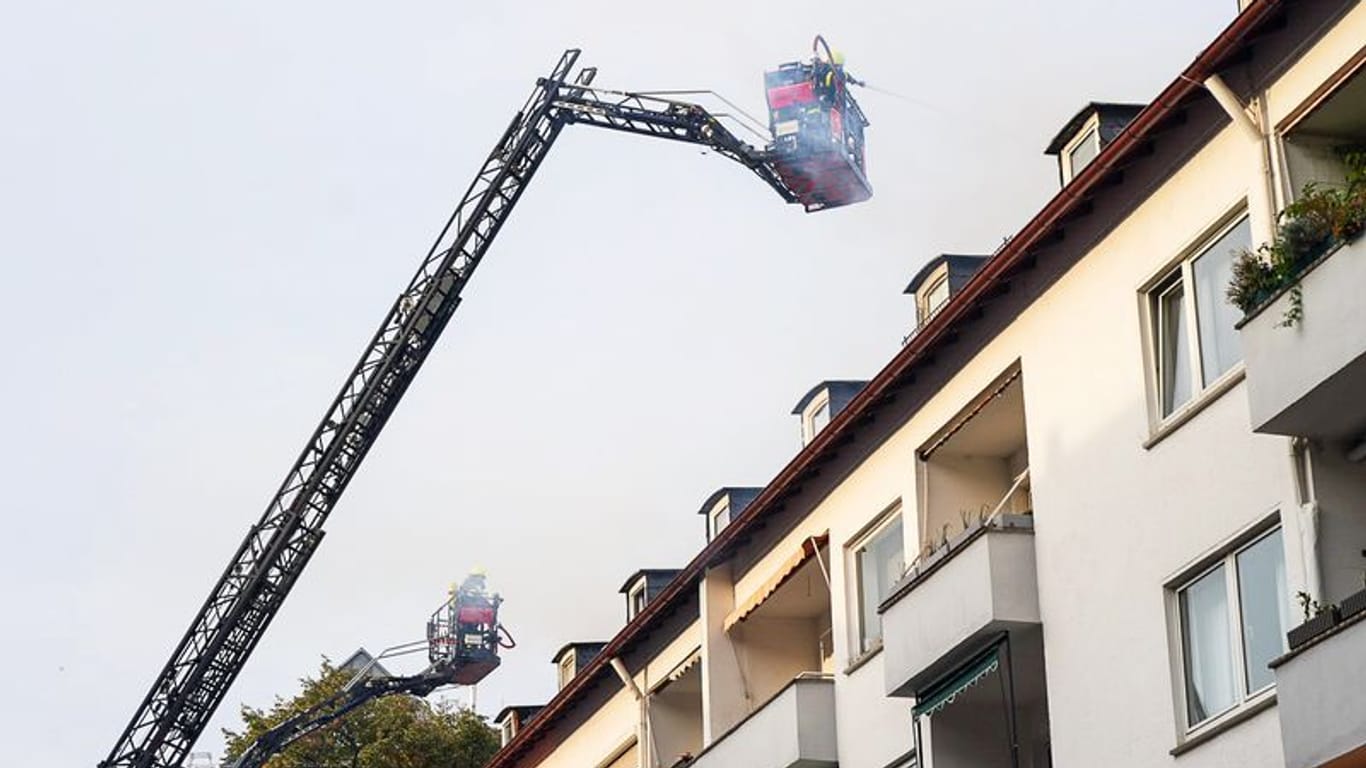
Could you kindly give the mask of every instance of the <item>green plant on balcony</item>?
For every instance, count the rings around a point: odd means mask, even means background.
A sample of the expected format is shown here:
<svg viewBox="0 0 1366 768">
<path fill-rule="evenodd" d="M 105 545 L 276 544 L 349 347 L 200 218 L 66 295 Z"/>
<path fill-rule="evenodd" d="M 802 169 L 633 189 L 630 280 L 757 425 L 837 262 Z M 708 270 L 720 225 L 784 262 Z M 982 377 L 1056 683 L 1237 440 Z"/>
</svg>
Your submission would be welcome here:
<svg viewBox="0 0 1366 768">
<path fill-rule="evenodd" d="M 1298 282 L 1304 271 L 1320 257 L 1336 246 L 1356 239 L 1366 228 L 1366 151 L 1345 152 L 1344 159 L 1347 170 L 1344 184 L 1328 186 L 1312 183 L 1306 185 L 1300 197 L 1281 212 L 1278 234 L 1272 243 L 1264 244 L 1254 251 L 1245 250 L 1234 259 L 1227 298 L 1246 315 L 1261 307 L 1289 286 L 1290 302 L 1280 325 L 1293 327 L 1303 316 L 1302 296 Z"/>
</svg>

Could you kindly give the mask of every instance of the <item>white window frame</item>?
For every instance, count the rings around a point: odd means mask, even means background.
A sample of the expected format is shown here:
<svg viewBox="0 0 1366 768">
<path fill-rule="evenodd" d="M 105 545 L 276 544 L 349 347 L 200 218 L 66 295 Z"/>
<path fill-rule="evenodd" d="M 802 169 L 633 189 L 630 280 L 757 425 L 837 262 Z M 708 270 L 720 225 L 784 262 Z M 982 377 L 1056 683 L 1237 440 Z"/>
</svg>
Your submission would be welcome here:
<svg viewBox="0 0 1366 768">
<path fill-rule="evenodd" d="M 1245 363 L 1241 360 L 1206 385 L 1194 278 L 1194 263 L 1225 235 L 1251 217 L 1245 201 L 1241 201 L 1181 249 L 1179 257 L 1165 265 L 1140 290 L 1140 306 L 1143 323 L 1145 365 L 1148 375 L 1153 431 L 1183 420 L 1202 407 L 1212 398 L 1225 391 L 1230 383 L 1244 374 Z M 1187 346 L 1190 394 L 1184 402 L 1175 405 L 1170 412 L 1165 412 L 1165 395 L 1163 363 L 1164 340 L 1160 298 L 1179 284 L 1183 292 L 1182 304 L 1186 319 L 1184 333 Z"/>
<path fill-rule="evenodd" d="M 802 419 L 803 445 L 809 444 L 819 432 L 833 420 L 833 414 L 829 414 L 830 404 L 830 391 L 826 390 L 813 400 L 804 413 Z M 822 408 L 826 409 L 828 414 L 826 424 L 817 429 L 815 422 L 815 416 Z"/>
<path fill-rule="evenodd" d="M 864 625 L 863 607 L 864 589 L 864 576 L 859 564 L 860 553 L 898 521 L 902 523 L 902 538 L 901 545 L 903 569 L 906 561 L 905 532 L 902 503 L 898 500 L 885 509 L 846 544 L 846 561 L 851 576 L 850 581 L 853 591 L 851 604 L 853 615 L 850 625 L 853 631 L 850 653 L 851 661 L 876 652 L 882 647 L 883 641 L 881 634 L 864 648 L 867 629 Z"/>
<path fill-rule="evenodd" d="M 510 713 L 508 719 L 504 720 L 500 725 L 501 745 L 506 746 L 515 736 L 515 728 L 513 718 L 516 717 L 515 713 Z"/>
<path fill-rule="evenodd" d="M 572 648 L 565 652 L 557 664 L 557 674 L 560 689 L 566 687 L 573 679 L 576 673 L 575 666 L 575 650 Z"/>
<path fill-rule="evenodd" d="M 949 277 L 947 268 L 943 268 L 928 282 L 921 298 L 920 324 L 923 325 L 933 318 L 942 307 L 947 304 L 951 296 L 951 291 L 949 287 Z M 932 306 L 930 302 L 931 296 L 940 286 L 944 286 L 946 290 L 944 300 Z"/>
<path fill-rule="evenodd" d="M 730 502 L 728 497 L 723 497 L 712 509 L 708 515 L 708 522 L 710 537 L 713 538 L 731 522 L 731 509 Z M 726 516 L 726 521 L 723 525 L 718 525 L 718 520 L 724 512 Z"/>
<path fill-rule="evenodd" d="M 628 621 L 634 619 L 640 612 L 644 608 L 646 600 L 646 589 L 647 585 L 645 579 L 642 579 L 628 591 Z M 637 598 L 640 600 L 640 605 L 636 606 Z"/>
<path fill-rule="evenodd" d="M 1168 640 L 1171 651 L 1174 701 L 1177 712 L 1178 740 L 1182 742 L 1211 730 L 1217 730 L 1232 718 L 1274 695 L 1276 688 L 1274 680 L 1260 689 L 1249 691 L 1246 676 L 1246 650 L 1242 624 L 1242 602 L 1237 569 L 1237 556 L 1279 530 L 1284 548 L 1286 532 L 1278 513 L 1269 519 L 1257 522 L 1197 561 L 1197 565 L 1186 569 L 1177 577 L 1168 581 L 1165 588 L 1168 619 Z M 1225 590 L 1228 603 L 1228 629 L 1231 640 L 1235 689 L 1234 703 L 1223 711 L 1213 713 L 1197 724 L 1191 724 L 1186 681 L 1186 654 L 1180 608 L 1180 593 L 1220 567 L 1224 568 Z M 1287 582 L 1286 589 L 1289 594 L 1290 586 Z"/>
<path fill-rule="evenodd" d="M 1084 143 L 1089 140 L 1094 141 L 1096 153 L 1090 162 L 1094 162 L 1101 152 L 1100 139 L 1100 125 L 1099 112 L 1090 116 L 1069 142 L 1065 145 L 1060 154 L 1060 161 L 1064 175 L 1064 185 L 1071 182 L 1076 176 L 1079 171 L 1073 168 L 1072 157 L 1075 151 Z"/>
</svg>

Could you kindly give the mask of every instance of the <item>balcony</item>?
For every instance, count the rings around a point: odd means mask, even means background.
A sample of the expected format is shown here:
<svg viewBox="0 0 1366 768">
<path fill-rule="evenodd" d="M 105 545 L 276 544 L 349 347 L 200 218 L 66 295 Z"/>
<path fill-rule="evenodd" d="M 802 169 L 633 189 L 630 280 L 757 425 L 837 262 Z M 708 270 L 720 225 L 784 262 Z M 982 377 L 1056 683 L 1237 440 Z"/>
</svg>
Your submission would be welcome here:
<svg viewBox="0 0 1366 768">
<path fill-rule="evenodd" d="M 1276 678 L 1278 706 L 1286 768 L 1356 768 L 1366 765 L 1366 666 L 1360 662 L 1366 655 L 1366 611 L 1303 646 L 1273 662 Z"/>
<path fill-rule="evenodd" d="M 995 635 L 1041 625 L 1036 582 L 1032 516 L 1005 515 L 965 531 L 935 553 L 922 561 L 898 584 L 880 608 L 882 612 L 886 684 L 888 695 L 911 696 L 973 655 Z"/>
<path fill-rule="evenodd" d="M 1246 364 L 1251 420 L 1255 431 L 1336 441 L 1356 441 L 1366 432 L 1366 408 L 1358 395 L 1366 390 L 1366 305 L 1361 301 L 1360 286 L 1366 285 L 1366 236 L 1324 257 L 1301 280 L 1303 318 L 1292 327 L 1280 327 L 1294 297 L 1287 291 L 1246 320 L 1240 329 Z"/>
<path fill-rule="evenodd" d="M 835 767 L 837 763 L 834 684 L 832 677 L 806 673 L 792 680 L 772 698 L 704 749 L 689 768 L 808 768 Z"/>
</svg>

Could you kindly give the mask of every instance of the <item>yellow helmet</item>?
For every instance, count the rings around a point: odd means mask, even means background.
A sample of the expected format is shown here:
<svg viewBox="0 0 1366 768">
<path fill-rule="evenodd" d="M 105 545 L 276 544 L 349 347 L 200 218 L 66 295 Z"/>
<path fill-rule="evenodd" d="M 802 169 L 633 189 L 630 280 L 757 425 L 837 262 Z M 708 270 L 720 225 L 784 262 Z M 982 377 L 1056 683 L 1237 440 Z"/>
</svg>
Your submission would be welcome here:
<svg viewBox="0 0 1366 768">
<path fill-rule="evenodd" d="M 835 50 L 831 54 L 831 61 L 834 66 L 843 66 L 845 63 L 845 56 L 842 51 Z"/>
</svg>

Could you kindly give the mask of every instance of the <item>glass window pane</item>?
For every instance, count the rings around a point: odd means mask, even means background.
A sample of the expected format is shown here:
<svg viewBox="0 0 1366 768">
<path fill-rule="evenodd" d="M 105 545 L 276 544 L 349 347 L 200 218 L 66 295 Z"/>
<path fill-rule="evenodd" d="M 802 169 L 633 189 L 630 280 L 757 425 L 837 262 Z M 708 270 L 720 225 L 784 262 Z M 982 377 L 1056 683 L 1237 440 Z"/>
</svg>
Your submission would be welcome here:
<svg viewBox="0 0 1366 768">
<path fill-rule="evenodd" d="M 1191 359 L 1187 335 L 1183 285 L 1179 282 L 1160 294 L 1157 301 L 1159 361 L 1163 414 L 1168 416 L 1191 397 Z"/>
<path fill-rule="evenodd" d="M 1251 244 L 1250 223 L 1245 217 L 1194 261 L 1193 268 L 1203 380 L 1205 387 L 1243 359 L 1235 326 L 1242 313 L 1228 301 L 1225 294 L 1232 276 L 1232 266 L 1235 254 L 1249 248 Z"/>
<path fill-rule="evenodd" d="M 811 420 L 812 424 L 811 432 L 812 438 L 830 422 L 830 409 L 828 400 L 819 406 L 812 414 Z"/>
<path fill-rule="evenodd" d="M 866 544 L 857 551 L 856 558 L 860 595 L 860 647 L 863 652 L 869 651 L 881 636 L 881 620 L 876 608 L 890 592 L 890 588 L 900 577 L 904 569 L 902 533 L 902 521 L 899 517 L 880 531 Z"/>
<path fill-rule="evenodd" d="M 925 305 L 926 309 L 925 321 L 932 317 L 949 297 L 949 285 L 947 277 L 939 280 L 929 291 L 926 295 Z"/>
<path fill-rule="evenodd" d="M 1093 128 L 1070 153 L 1070 165 L 1072 178 L 1079 175 L 1082 171 L 1097 155 L 1099 150 L 1097 136 Z"/>
<path fill-rule="evenodd" d="M 728 525 L 731 517 L 729 504 L 727 503 L 714 512 L 712 518 L 712 535 L 714 536 Z"/>
<path fill-rule="evenodd" d="M 1179 597 L 1188 722 L 1191 727 L 1233 706 L 1236 697 L 1235 678 L 1229 622 L 1229 611 L 1225 572 L 1222 564 L 1180 592 Z"/>
<path fill-rule="evenodd" d="M 1247 690 L 1254 692 L 1274 682 L 1274 674 L 1266 664 L 1286 650 L 1285 635 L 1288 628 L 1288 597 L 1286 591 L 1282 533 L 1278 530 L 1237 554 L 1237 567 Z"/>
</svg>

